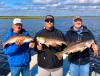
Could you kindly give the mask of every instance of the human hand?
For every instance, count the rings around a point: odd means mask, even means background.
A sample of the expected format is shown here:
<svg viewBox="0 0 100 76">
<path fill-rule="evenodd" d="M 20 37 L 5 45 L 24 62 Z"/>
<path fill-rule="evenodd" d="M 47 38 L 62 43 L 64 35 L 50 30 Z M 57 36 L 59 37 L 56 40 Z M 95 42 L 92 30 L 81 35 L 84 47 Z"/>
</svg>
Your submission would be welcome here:
<svg viewBox="0 0 100 76">
<path fill-rule="evenodd" d="M 5 46 L 9 43 L 6 42 L 3 42 L 2 45 Z"/>
<path fill-rule="evenodd" d="M 92 45 L 93 53 L 94 51 L 94 56 L 98 56 L 98 48 L 97 44 L 93 43 Z"/>
<path fill-rule="evenodd" d="M 42 44 L 38 42 L 37 47 L 38 50 L 42 50 L 43 48 L 42 49 Z"/>
<path fill-rule="evenodd" d="M 15 43 L 17 44 L 15 45 L 21 46 L 22 45 L 25 38 L 22 37 L 22 38 L 17 39 Z"/>
<path fill-rule="evenodd" d="M 34 48 L 35 44 L 34 42 L 30 42 L 29 44 L 29 48 Z"/>
</svg>

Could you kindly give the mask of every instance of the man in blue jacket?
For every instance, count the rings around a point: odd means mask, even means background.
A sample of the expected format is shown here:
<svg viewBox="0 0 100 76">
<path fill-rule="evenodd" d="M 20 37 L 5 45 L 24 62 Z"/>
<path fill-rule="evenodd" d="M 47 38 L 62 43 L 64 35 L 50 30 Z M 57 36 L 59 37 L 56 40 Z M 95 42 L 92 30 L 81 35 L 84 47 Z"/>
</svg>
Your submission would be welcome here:
<svg viewBox="0 0 100 76">
<path fill-rule="evenodd" d="M 16 18 L 13 20 L 13 24 L 12 28 L 4 38 L 3 46 L 3 50 L 7 56 L 10 68 L 11 74 L 11 76 L 19 76 L 20 72 L 22 73 L 22 76 L 29 76 L 30 72 L 29 74 L 29 63 L 31 59 L 30 51 L 29 48 L 32 48 L 32 43 L 31 46 L 29 46 L 30 42 L 29 44 L 28 42 L 23 44 L 23 40 L 25 40 L 23 38 L 16 40 L 16 42 L 11 44 L 7 44 L 6 41 L 13 35 L 23 34 L 24 35 L 29 36 L 29 33 L 22 28 L 22 22 L 20 18 Z"/>
</svg>

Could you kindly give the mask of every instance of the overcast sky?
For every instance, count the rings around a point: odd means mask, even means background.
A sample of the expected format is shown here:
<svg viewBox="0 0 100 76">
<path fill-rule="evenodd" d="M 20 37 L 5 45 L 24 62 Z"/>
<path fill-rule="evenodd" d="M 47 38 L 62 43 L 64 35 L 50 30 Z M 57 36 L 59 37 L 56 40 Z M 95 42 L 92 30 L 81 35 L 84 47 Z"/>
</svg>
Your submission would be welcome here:
<svg viewBox="0 0 100 76">
<path fill-rule="evenodd" d="M 93 16 L 100 16 L 100 0 L 0 0 L 0 16 L 38 16 L 50 14 L 58 16 L 67 16 L 78 15 Z"/>
</svg>

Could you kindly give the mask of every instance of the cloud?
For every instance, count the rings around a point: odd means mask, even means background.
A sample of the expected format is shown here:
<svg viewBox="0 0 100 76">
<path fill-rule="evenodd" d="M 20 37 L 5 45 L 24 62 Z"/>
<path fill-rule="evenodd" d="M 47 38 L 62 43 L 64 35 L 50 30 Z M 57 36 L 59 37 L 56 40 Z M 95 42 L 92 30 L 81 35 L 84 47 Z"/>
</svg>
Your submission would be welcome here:
<svg viewBox="0 0 100 76">
<path fill-rule="evenodd" d="M 65 4 L 73 3 L 74 4 L 78 4 L 83 3 L 84 4 L 85 3 L 90 4 L 91 3 L 96 4 L 100 3 L 100 0 L 65 0 Z"/>
<path fill-rule="evenodd" d="M 33 3 L 38 4 L 54 4 L 60 2 L 57 0 L 33 0 Z"/>
<path fill-rule="evenodd" d="M 100 11 L 100 0 L 65 0 L 63 3 L 64 7 L 61 8 L 64 9 L 65 9 L 73 11 L 74 10 L 79 11 L 79 10 L 83 11 L 81 10 L 88 11 Z"/>
<path fill-rule="evenodd" d="M 65 4 L 72 3 L 76 4 L 77 2 L 77 4 L 80 3 L 88 3 L 90 1 L 88 0 L 65 0 Z"/>
<path fill-rule="evenodd" d="M 24 4 L 20 3 L 20 5 L 18 4 L 14 4 L 16 5 L 10 6 L 8 3 L 4 2 L 0 2 L 0 13 L 1 13 L 0 15 L 4 15 L 8 14 L 6 13 L 7 11 L 9 15 L 41 15 L 50 14 L 65 15 L 63 14 L 64 12 L 66 16 L 66 14 L 72 14 L 76 13 L 77 14 L 78 12 L 82 12 L 83 14 L 83 10 L 84 11 L 88 13 L 90 11 L 94 11 L 91 13 L 98 11 L 100 11 L 100 5 L 97 3 L 100 3 L 100 1 L 98 0 L 92 0 L 94 1 L 90 0 L 66 0 L 61 2 L 60 0 L 33 0 L 33 4 L 29 4 L 29 3 Z M 95 5 L 90 5 L 93 4 Z M 19 13 L 16 13 L 17 12 Z"/>
<path fill-rule="evenodd" d="M 97 3 L 95 4 L 100 3 L 100 0 L 90 0 L 91 3 Z"/>
<path fill-rule="evenodd" d="M 9 6 L 5 3 L 6 2 L 1 1 L 3 2 L 0 2 L 0 8 L 5 8 Z"/>
<path fill-rule="evenodd" d="M 1 2 L 0 3 L 0 12 L 2 12 L 4 10 L 9 10 L 13 8 L 11 7 L 6 3 L 3 1 Z"/>
</svg>

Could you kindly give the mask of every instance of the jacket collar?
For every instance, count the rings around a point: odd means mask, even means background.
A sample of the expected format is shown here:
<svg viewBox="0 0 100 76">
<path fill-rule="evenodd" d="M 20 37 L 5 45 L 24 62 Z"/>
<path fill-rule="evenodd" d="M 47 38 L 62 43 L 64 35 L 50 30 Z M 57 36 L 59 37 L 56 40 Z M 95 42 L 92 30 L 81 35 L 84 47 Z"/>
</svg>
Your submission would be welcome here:
<svg viewBox="0 0 100 76">
<path fill-rule="evenodd" d="M 12 27 L 10 30 L 10 33 L 15 34 L 16 34 L 15 31 L 14 33 Z M 22 33 L 26 32 L 25 29 L 22 29 L 20 34 L 24 34 Z"/>
<path fill-rule="evenodd" d="M 47 30 L 44 26 L 44 30 L 48 32 L 51 32 L 55 30 L 55 27 L 52 27 L 51 30 Z"/>
<path fill-rule="evenodd" d="M 81 33 L 85 33 L 89 31 L 87 27 L 82 25 L 83 28 Z M 73 29 L 73 25 L 70 29 L 72 31 L 76 33 L 77 32 Z"/>
</svg>

